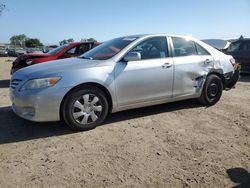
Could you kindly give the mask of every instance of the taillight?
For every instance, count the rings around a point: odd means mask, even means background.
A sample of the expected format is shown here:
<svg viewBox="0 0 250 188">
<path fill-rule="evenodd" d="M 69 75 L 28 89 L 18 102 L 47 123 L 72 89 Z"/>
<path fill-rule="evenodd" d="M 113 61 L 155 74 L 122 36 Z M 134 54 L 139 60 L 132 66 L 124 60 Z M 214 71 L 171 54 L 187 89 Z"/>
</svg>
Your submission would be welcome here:
<svg viewBox="0 0 250 188">
<path fill-rule="evenodd" d="M 229 60 L 233 67 L 236 63 L 236 62 L 234 58 L 230 58 Z"/>
</svg>

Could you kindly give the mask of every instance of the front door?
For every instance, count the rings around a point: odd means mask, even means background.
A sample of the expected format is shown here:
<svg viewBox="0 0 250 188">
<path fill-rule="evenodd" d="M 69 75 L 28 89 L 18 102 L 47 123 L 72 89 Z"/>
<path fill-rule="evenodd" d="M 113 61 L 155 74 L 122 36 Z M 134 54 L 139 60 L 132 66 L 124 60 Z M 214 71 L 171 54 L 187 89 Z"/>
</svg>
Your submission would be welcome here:
<svg viewBox="0 0 250 188">
<path fill-rule="evenodd" d="M 173 60 L 168 56 L 167 43 L 166 37 L 152 37 L 154 38 L 147 39 L 134 47 L 130 52 L 139 52 L 141 55 L 141 60 L 135 61 L 125 62 L 121 61 L 116 64 L 115 71 L 115 75 L 116 93 L 118 105 L 119 107 L 123 106 L 132 105 L 138 103 L 148 102 L 158 100 L 164 99 L 172 97 L 173 81 Z"/>
</svg>

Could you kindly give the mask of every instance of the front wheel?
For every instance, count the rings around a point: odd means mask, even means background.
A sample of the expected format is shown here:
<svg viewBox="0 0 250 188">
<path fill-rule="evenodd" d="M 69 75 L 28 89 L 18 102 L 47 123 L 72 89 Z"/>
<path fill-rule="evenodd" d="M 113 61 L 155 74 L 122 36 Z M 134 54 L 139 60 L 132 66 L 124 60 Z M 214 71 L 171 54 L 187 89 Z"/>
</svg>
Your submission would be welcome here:
<svg viewBox="0 0 250 188">
<path fill-rule="evenodd" d="M 108 104 L 107 99 L 103 91 L 98 88 L 91 86 L 84 86 L 76 90 L 74 90 L 68 94 L 64 102 L 62 112 L 64 120 L 70 128 L 74 129 L 75 130 L 87 130 L 92 129 L 101 124 L 105 119 L 108 113 Z"/>
<path fill-rule="evenodd" d="M 199 99 L 198 99 L 200 103 L 206 106 L 211 106 L 217 103 L 220 99 L 222 94 L 223 88 L 222 82 L 220 78 L 216 75 L 209 75 L 207 78 L 203 87 L 203 90 L 201 95 Z"/>
</svg>

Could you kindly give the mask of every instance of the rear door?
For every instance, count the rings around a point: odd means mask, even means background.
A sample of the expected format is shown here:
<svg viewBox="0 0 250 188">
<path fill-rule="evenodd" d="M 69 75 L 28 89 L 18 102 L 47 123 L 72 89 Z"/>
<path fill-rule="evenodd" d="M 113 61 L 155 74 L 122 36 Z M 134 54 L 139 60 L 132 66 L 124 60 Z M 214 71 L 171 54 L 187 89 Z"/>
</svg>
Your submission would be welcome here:
<svg viewBox="0 0 250 188">
<path fill-rule="evenodd" d="M 191 40 L 179 37 L 171 37 L 172 41 L 173 55 L 174 66 L 175 73 L 174 71 L 174 76 L 173 97 L 182 97 L 189 96 L 197 94 L 197 90 L 201 89 L 202 85 L 201 86 L 200 79 L 205 76 L 209 69 L 213 68 L 214 62 L 213 58 L 208 51 L 198 44 Z"/>
</svg>

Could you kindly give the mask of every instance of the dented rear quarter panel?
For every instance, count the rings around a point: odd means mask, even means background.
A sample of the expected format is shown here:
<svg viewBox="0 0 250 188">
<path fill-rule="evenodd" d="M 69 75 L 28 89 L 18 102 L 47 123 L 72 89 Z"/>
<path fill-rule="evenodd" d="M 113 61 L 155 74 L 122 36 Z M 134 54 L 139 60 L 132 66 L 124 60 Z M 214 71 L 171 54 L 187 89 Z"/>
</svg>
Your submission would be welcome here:
<svg viewBox="0 0 250 188">
<path fill-rule="evenodd" d="M 174 83 L 173 96 L 176 97 L 181 97 L 185 96 L 192 95 L 195 97 L 200 95 L 202 90 L 203 84 L 205 80 L 206 76 L 214 66 L 213 61 L 213 57 L 211 56 L 188 56 L 186 57 L 175 57 L 174 60 Z M 211 63 L 210 63 L 206 65 L 205 66 L 204 61 L 208 59 L 209 59 Z"/>
</svg>

